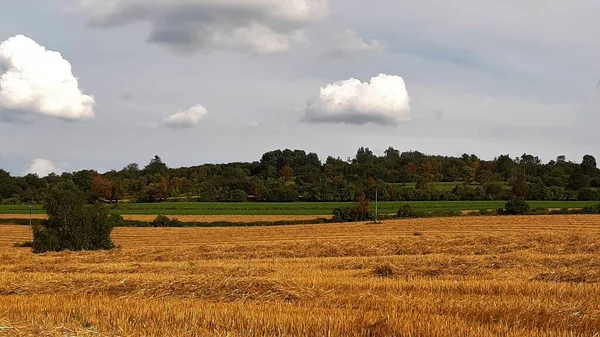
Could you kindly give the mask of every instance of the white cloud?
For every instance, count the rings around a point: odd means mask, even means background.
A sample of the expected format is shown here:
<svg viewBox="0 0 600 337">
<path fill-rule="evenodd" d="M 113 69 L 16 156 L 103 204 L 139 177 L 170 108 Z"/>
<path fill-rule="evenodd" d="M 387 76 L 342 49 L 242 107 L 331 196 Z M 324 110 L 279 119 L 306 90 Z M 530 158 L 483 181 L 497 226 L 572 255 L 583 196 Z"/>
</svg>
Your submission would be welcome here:
<svg viewBox="0 0 600 337">
<path fill-rule="evenodd" d="M 201 105 L 196 105 L 184 111 L 178 112 L 170 116 L 165 119 L 164 123 L 167 127 L 178 128 L 184 128 L 191 127 L 198 124 L 202 120 L 204 116 L 207 112 L 207 109 Z"/>
<path fill-rule="evenodd" d="M 45 177 L 52 173 L 57 173 L 60 171 L 50 160 L 38 158 L 33 160 L 32 160 L 28 168 L 24 174 L 36 174 L 40 177 Z"/>
<path fill-rule="evenodd" d="M 93 108 L 95 101 L 93 96 L 85 95 L 79 87 L 78 81 L 72 73 L 71 64 L 57 52 L 48 50 L 31 39 L 22 35 L 18 35 L 0 43 L 0 112 L 9 115 L 8 119 L 21 120 L 23 115 L 34 113 L 73 121 L 89 119 L 95 117 Z"/>
<path fill-rule="evenodd" d="M 364 124 L 372 123 L 382 125 L 394 125 L 411 120 L 411 113 L 410 98 L 403 77 L 381 74 L 376 77 L 371 78 L 370 82 L 364 83 L 357 79 L 351 79 L 330 84 L 320 90 L 320 95 L 308 101 L 307 106 L 304 110 L 304 121 L 311 123 L 331 123 Z"/>
<path fill-rule="evenodd" d="M 257 121 L 252 121 L 248 123 L 247 126 L 248 129 L 255 129 L 259 127 L 259 122 Z"/>
<path fill-rule="evenodd" d="M 270 54 L 288 51 L 294 41 L 303 41 L 306 37 L 305 31 L 311 22 L 322 19 L 328 14 L 329 0 L 151 0 L 80 0 L 77 10 L 90 16 L 92 24 L 96 26 L 117 26 L 137 22 L 149 22 L 151 27 L 149 42 L 167 45 L 177 50 L 188 51 L 200 49 L 234 51 L 253 54 Z"/>
<path fill-rule="evenodd" d="M 334 36 L 333 49 L 326 54 L 332 58 L 349 57 L 357 54 L 373 52 L 381 52 L 385 47 L 382 43 L 375 39 L 367 40 L 357 35 L 357 33 L 352 29 L 348 29 Z"/>
</svg>

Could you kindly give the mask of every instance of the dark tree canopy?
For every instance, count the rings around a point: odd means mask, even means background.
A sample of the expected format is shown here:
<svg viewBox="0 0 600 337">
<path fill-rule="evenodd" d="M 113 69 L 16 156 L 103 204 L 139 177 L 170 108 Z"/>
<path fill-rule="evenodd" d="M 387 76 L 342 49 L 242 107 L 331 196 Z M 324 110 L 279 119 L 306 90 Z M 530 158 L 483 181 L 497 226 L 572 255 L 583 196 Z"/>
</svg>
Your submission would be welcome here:
<svg viewBox="0 0 600 337">
<path fill-rule="evenodd" d="M 363 195 L 372 200 L 377 190 L 381 201 L 507 200 L 514 195 L 531 200 L 595 200 L 600 198 L 596 192 L 600 185 L 600 176 L 595 158 L 588 154 L 579 163 L 570 162 L 562 155 L 545 164 L 534 154 L 525 153 L 515 158 L 503 153 L 491 161 L 466 153 L 458 157 L 430 155 L 414 150 L 402 152 L 390 146 L 379 155 L 367 147 L 360 147 L 353 158 L 327 157 L 323 164 L 316 153 L 287 149 L 266 152 L 258 161 L 220 164 L 205 164 L 191 167 L 169 168 L 158 155 L 153 157 L 143 169 L 133 162 L 119 171 L 112 171 L 102 174 L 92 170 L 85 170 L 40 178 L 32 174 L 16 178 L 0 168 L 0 202 L 7 204 L 24 204 L 41 203 L 52 188 L 62 183 L 70 183 L 85 196 L 86 203 L 100 202 L 113 203 L 122 200 L 145 202 L 177 201 L 230 202 L 252 201 L 259 202 L 325 201 L 355 201 Z"/>
</svg>

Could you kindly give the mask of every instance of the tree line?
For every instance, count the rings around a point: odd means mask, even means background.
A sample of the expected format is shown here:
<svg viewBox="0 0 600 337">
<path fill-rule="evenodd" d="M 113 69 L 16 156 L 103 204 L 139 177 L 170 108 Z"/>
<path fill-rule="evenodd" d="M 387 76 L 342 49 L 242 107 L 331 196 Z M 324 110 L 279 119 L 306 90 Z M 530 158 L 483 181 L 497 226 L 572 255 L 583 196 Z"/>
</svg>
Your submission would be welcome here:
<svg viewBox="0 0 600 337">
<path fill-rule="evenodd" d="M 484 160 L 472 154 L 465 154 L 459 157 L 429 155 L 416 151 L 401 152 L 391 147 L 381 155 L 374 154 L 369 148 L 361 147 L 353 158 L 327 157 L 323 163 L 316 154 L 298 150 L 276 150 L 265 153 L 260 160 L 247 163 L 207 164 L 189 167 L 169 168 L 158 155 L 143 167 L 133 162 L 119 171 L 115 170 L 101 174 L 91 169 L 42 177 L 31 174 L 19 178 L 0 168 L 0 201 L 5 204 L 33 204 L 42 202 L 51 188 L 62 183 L 71 183 L 86 196 L 88 202 L 103 201 L 159 202 L 171 200 L 209 202 L 238 202 L 355 201 L 362 197 L 374 201 L 376 190 L 380 201 L 508 200 L 513 196 L 531 200 L 599 200 L 600 176 L 595 157 L 586 154 L 580 162 L 569 161 L 562 155 L 546 163 L 536 156 L 525 154 L 514 158 L 506 154 L 498 156 L 492 160 Z M 456 184 L 448 189 L 439 188 L 441 183 Z"/>
</svg>

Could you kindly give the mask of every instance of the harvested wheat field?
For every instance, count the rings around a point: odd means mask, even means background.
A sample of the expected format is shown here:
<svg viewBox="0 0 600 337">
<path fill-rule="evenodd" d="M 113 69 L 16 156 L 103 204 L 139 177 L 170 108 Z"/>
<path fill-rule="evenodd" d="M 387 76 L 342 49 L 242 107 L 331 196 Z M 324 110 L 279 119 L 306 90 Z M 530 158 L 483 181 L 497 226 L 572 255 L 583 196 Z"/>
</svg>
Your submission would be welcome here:
<svg viewBox="0 0 600 337">
<path fill-rule="evenodd" d="M 28 227 L 0 226 L 0 335 L 11 336 L 599 336 L 600 329 L 600 216 L 540 216 L 535 217 L 472 217 L 392 221 L 377 225 L 363 224 L 236 228 L 116 228 L 112 235 L 119 248 L 108 252 L 65 252 L 35 256 L 26 248 L 12 248 L 13 243 L 28 240 Z"/>
</svg>

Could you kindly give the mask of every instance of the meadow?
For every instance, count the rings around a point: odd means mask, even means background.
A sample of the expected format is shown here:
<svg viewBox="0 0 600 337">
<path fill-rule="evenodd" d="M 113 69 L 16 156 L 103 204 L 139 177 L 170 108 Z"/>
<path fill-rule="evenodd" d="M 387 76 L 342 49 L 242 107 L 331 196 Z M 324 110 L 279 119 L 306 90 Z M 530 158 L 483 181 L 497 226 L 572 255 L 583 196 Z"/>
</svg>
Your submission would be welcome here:
<svg viewBox="0 0 600 337">
<path fill-rule="evenodd" d="M 31 234 L 26 226 L 0 225 L 0 336 L 476 336 L 598 336 L 600 330 L 600 215 L 556 215 L 552 216 L 432 218 L 388 221 L 377 225 L 364 223 L 242 228 L 115 228 L 112 236 L 119 248 L 104 252 L 67 252 L 33 255 L 28 248 L 14 248 L 12 244 L 29 240 Z"/>
<path fill-rule="evenodd" d="M 111 206 L 111 212 L 126 215 L 155 215 L 159 214 L 168 215 L 262 215 L 274 216 L 278 215 L 293 216 L 330 216 L 334 208 L 355 205 L 350 202 L 307 202 L 285 203 L 212 203 L 188 202 L 166 202 L 162 203 L 122 203 Z M 414 202 L 379 202 L 379 210 L 381 214 L 395 214 L 401 205 L 409 203 L 416 212 L 438 212 L 492 210 L 503 208 L 505 201 L 418 201 Z M 593 201 L 530 201 L 531 208 L 582 208 L 589 205 L 594 205 L 598 203 Z M 29 214 L 29 206 L 24 205 L 0 205 L 0 214 Z M 45 214 L 41 205 L 33 205 L 32 214 Z M 374 207 L 373 201 L 370 207 Z"/>
</svg>

